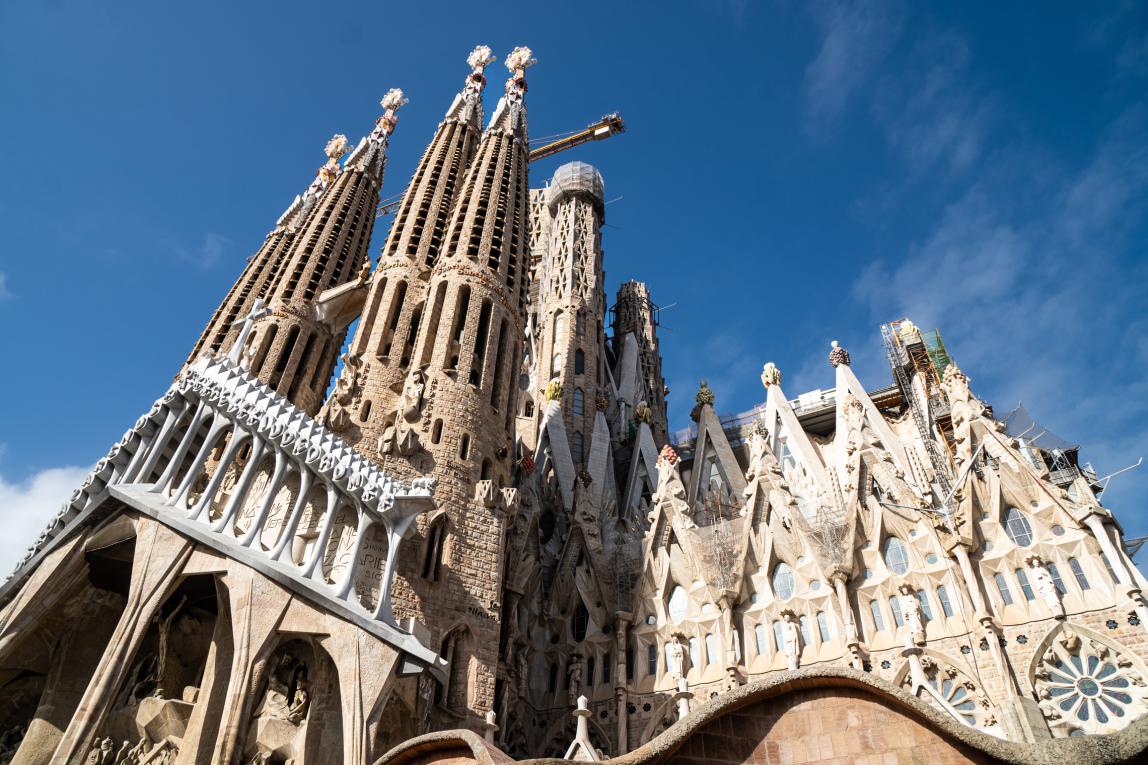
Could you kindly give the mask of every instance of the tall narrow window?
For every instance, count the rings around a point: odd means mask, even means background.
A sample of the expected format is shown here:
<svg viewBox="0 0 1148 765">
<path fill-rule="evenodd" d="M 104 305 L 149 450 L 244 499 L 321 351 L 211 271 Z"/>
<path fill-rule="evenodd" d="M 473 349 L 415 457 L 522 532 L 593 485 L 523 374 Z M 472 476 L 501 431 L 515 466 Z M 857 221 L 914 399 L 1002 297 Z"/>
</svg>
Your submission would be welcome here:
<svg viewBox="0 0 1148 765">
<path fill-rule="evenodd" d="M 1020 586 L 1023 595 L 1027 601 L 1035 601 L 1035 595 L 1031 587 L 1024 569 L 1018 567 L 1014 572 Z"/>
<path fill-rule="evenodd" d="M 776 597 L 781 600 L 787 600 L 793 595 L 794 589 L 794 582 L 793 573 L 791 567 L 784 562 L 780 562 L 775 566 L 771 580 L 771 584 Z"/>
<path fill-rule="evenodd" d="M 423 566 L 422 577 L 431 581 L 438 581 L 440 576 L 443 548 L 446 530 L 446 516 L 441 516 L 431 523 L 428 534 Z"/>
<path fill-rule="evenodd" d="M 783 650 L 784 639 L 782 631 L 782 625 L 780 621 L 774 621 L 772 625 L 773 628 L 775 651 L 779 652 Z"/>
<path fill-rule="evenodd" d="M 1081 590 L 1085 591 L 1090 589 L 1090 585 L 1077 558 L 1069 558 L 1068 561 L 1070 567 Z"/>
<path fill-rule="evenodd" d="M 937 595 L 943 612 L 946 617 L 949 618 L 953 617 L 954 613 L 951 603 L 948 596 L 946 587 L 943 584 L 937 587 Z"/>
<path fill-rule="evenodd" d="M 586 686 L 591 687 L 595 684 L 596 676 L 595 677 L 596 664 L 596 660 L 594 656 L 589 656 L 587 660 L 586 675 Z"/>
<path fill-rule="evenodd" d="M 933 616 L 926 592 L 924 589 L 919 589 L 916 594 L 923 620 L 927 623 L 933 620 Z"/>
<path fill-rule="evenodd" d="M 1108 574 L 1114 584 L 1119 584 L 1119 579 L 1108 558 L 1104 551 L 1100 549 L 1100 555 Z"/>
<path fill-rule="evenodd" d="M 1013 605 L 1013 600 L 1006 579 L 1001 573 L 996 573 L 993 577 L 994 581 L 1002 599 L 1004 605 Z"/>
<path fill-rule="evenodd" d="M 690 664 L 691 667 L 695 667 L 700 666 L 699 645 L 697 637 L 690 637 L 688 641 L 688 649 Z"/>
<path fill-rule="evenodd" d="M 557 687 L 558 665 L 552 662 L 549 667 L 548 680 L 548 690 L 552 693 L 556 691 Z"/>
<path fill-rule="evenodd" d="M 1028 521 L 1016 507 L 1008 507 L 1004 513 L 1003 522 L 1006 533 L 1015 544 L 1021 547 L 1028 547 L 1032 542 L 1032 530 Z"/>
<path fill-rule="evenodd" d="M 1050 574 L 1056 587 L 1061 596 L 1067 594 L 1067 591 L 1062 579 L 1056 566 L 1054 563 L 1047 563 L 1046 567 Z"/>
<path fill-rule="evenodd" d="M 871 600 L 869 604 L 870 608 L 871 616 L 873 620 L 875 630 L 880 631 L 884 629 L 883 621 L 880 604 L 877 600 Z"/>
<path fill-rule="evenodd" d="M 706 657 L 707 665 L 712 665 L 718 663 L 719 659 L 718 654 L 718 646 L 716 637 L 712 633 L 705 636 Z"/>
<path fill-rule="evenodd" d="M 601 677 L 600 679 L 602 683 L 609 683 L 611 675 L 612 654 L 608 653 L 603 658 L 601 666 Z"/>
<path fill-rule="evenodd" d="M 585 371 L 585 355 L 583 350 L 577 349 L 575 352 L 575 368 L 574 370 L 575 374 L 583 374 Z"/>
<path fill-rule="evenodd" d="M 631 647 L 627 647 L 625 655 L 625 665 L 626 679 L 630 681 L 634 680 L 634 662 L 635 664 L 634 649 Z"/>
<path fill-rule="evenodd" d="M 573 637 L 575 641 L 580 642 L 584 640 L 586 636 L 589 622 L 589 616 L 588 611 L 583 603 L 580 600 L 574 612 L 573 627 Z"/>
<path fill-rule="evenodd" d="M 756 651 L 758 656 L 763 656 L 768 652 L 766 647 L 767 643 L 766 630 L 764 625 L 758 623 L 754 629 Z"/>
<path fill-rule="evenodd" d="M 894 574 L 901 575 L 905 574 L 908 569 L 908 556 L 906 548 L 903 542 L 897 537 L 891 536 L 886 538 L 882 551 L 883 558 L 886 565 Z"/>
<path fill-rule="evenodd" d="M 799 618 L 799 625 L 802 637 L 803 645 L 808 646 L 813 645 L 812 632 L 811 633 L 810 621 L 807 616 L 803 614 Z"/>
<path fill-rule="evenodd" d="M 658 652 L 656 644 L 649 644 L 647 647 L 647 675 L 652 677 L 657 675 L 657 668 Z"/>
<path fill-rule="evenodd" d="M 575 388 L 572 399 L 572 413 L 574 417 L 581 417 L 584 413 L 584 394 L 582 388 Z"/>
<path fill-rule="evenodd" d="M 575 466 L 581 467 L 583 460 L 583 437 L 581 431 L 576 431 L 572 434 L 571 441 L 571 446 L 572 458 Z"/>
<path fill-rule="evenodd" d="M 828 621 L 825 612 L 819 611 L 816 615 L 821 642 L 825 643 L 830 641 L 830 635 Z"/>
<path fill-rule="evenodd" d="M 904 626 L 904 617 L 901 609 L 899 597 L 895 595 L 889 598 L 889 606 L 892 612 L 896 626 L 899 628 Z"/>
</svg>

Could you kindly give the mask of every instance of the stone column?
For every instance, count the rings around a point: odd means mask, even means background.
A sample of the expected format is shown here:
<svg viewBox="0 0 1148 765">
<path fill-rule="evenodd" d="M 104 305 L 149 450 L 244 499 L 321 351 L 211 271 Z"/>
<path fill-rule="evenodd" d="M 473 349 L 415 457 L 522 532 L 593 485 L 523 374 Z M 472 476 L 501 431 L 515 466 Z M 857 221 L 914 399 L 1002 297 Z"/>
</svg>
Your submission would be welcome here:
<svg viewBox="0 0 1148 765">
<path fill-rule="evenodd" d="M 626 658 L 629 639 L 628 635 L 632 614 L 625 612 L 616 612 L 614 630 L 615 636 L 615 650 L 616 664 L 614 673 L 615 681 L 615 694 L 618 742 L 616 751 L 620 754 L 629 751 L 628 740 L 628 694 L 626 670 Z"/>
<path fill-rule="evenodd" d="M 126 607 L 81 701 L 57 748 L 52 763 L 82 762 L 105 718 L 129 668 L 131 662 L 153 616 L 164 601 L 192 551 L 191 543 L 157 522 L 140 516 L 136 521 L 137 535 L 132 570 L 132 579 Z"/>
</svg>

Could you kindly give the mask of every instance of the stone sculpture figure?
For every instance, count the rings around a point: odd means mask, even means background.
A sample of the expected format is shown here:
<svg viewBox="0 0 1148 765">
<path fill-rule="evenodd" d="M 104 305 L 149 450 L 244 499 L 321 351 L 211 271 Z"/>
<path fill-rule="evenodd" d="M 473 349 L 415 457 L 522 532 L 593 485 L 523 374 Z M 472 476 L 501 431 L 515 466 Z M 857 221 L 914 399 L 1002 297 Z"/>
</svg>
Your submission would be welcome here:
<svg viewBox="0 0 1148 765">
<path fill-rule="evenodd" d="M 793 611 L 788 609 L 782 612 L 782 619 L 781 626 L 783 646 L 787 661 L 787 669 L 792 670 L 799 669 L 801 642 L 800 631 L 797 616 Z"/>
<path fill-rule="evenodd" d="M 915 593 L 909 585 L 904 584 L 899 587 L 901 609 L 910 634 L 914 642 L 922 645 L 925 641 L 925 631 L 919 602 Z"/>
<path fill-rule="evenodd" d="M 1026 561 L 1030 568 L 1034 586 L 1037 592 L 1049 608 L 1055 618 L 1062 618 L 1066 615 L 1060 599 L 1060 594 L 1049 572 L 1041 559 L 1036 555 L 1028 557 Z"/>
<path fill-rule="evenodd" d="M 675 633 L 672 637 L 670 642 L 666 646 L 666 656 L 667 670 L 675 680 L 685 677 L 684 664 L 684 649 L 680 641 L 681 633 Z"/>
<path fill-rule="evenodd" d="M 394 423 L 386 428 L 380 442 L 380 453 L 397 453 L 404 456 L 414 454 L 419 448 L 416 426 L 421 417 L 424 395 L 426 386 L 425 375 L 422 370 L 416 369 L 407 377 L 399 400 L 397 414 Z"/>
<path fill-rule="evenodd" d="M 114 756 L 113 751 L 114 743 L 110 737 L 98 741 L 92 748 L 84 762 L 84 765 L 114 765 Z"/>
</svg>

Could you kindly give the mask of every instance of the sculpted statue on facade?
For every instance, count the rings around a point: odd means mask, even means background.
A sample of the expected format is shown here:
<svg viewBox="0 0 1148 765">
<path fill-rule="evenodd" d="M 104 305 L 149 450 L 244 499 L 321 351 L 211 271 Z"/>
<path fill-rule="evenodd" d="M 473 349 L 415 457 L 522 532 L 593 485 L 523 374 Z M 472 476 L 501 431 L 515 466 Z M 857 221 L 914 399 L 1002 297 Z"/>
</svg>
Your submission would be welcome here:
<svg viewBox="0 0 1148 765">
<path fill-rule="evenodd" d="M 362 360 L 359 355 L 348 352 L 341 357 L 343 365 L 343 370 L 336 382 L 324 420 L 326 425 L 334 431 L 339 432 L 344 431 L 351 422 L 351 411 L 361 390 Z"/>
<path fill-rule="evenodd" d="M 379 453 L 384 454 L 396 453 L 405 456 L 413 455 L 419 448 L 417 426 L 422 416 L 423 400 L 426 387 L 425 373 L 420 369 L 416 369 L 406 378 L 398 404 L 398 410 L 394 423 L 388 426 L 380 440 Z"/>
<path fill-rule="evenodd" d="M 1050 573 L 1039 556 L 1034 555 L 1029 557 L 1025 560 L 1029 565 L 1034 588 L 1055 618 L 1064 618 L 1065 612 L 1060 598 L 1060 594 Z"/>
<path fill-rule="evenodd" d="M 684 665 L 685 657 L 685 652 L 681 642 L 681 633 L 674 633 L 665 649 L 666 654 L 667 672 L 676 680 L 685 677 L 685 669 Z"/>
<path fill-rule="evenodd" d="M 903 584 L 899 587 L 900 597 L 900 604 L 907 628 L 914 642 L 922 645 L 925 641 L 925 631 L 919 601 L 912 587 L 907 584 Z"/>
<path fill-rule="evenodd" d="M 783 648 L 787 662 L 787 669 L 792 670 L 798 669 L 800 664 L 801 644 L 801 638 L 798 618 L 792 610 L 787 609 L 781 612 L 782 619 L 781 626 Z"/>
</svg>

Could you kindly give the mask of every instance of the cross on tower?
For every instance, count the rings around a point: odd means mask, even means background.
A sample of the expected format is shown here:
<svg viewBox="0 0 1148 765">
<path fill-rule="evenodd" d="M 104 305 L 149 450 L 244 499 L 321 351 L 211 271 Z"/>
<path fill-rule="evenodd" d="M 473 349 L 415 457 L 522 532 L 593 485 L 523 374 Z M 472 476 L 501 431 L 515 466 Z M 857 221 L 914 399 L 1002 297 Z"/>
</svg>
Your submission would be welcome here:
<svg viewBox="0 0 1148 765">
<path fill-rule="evenodd" d="M 254 303 L 251 312 L 243 318 L 233 322 L 231 326 L 242 325 L 239 335 L 229 352 L 227 358 L 237 364 L 251 332 L 255 321 L 271 313 L 261 298 L 257 298 Z"/>
</svg>

